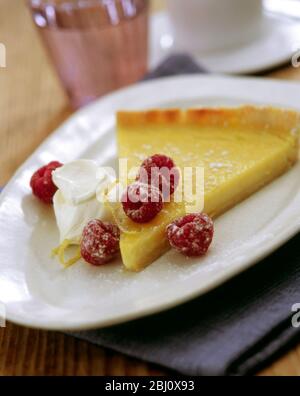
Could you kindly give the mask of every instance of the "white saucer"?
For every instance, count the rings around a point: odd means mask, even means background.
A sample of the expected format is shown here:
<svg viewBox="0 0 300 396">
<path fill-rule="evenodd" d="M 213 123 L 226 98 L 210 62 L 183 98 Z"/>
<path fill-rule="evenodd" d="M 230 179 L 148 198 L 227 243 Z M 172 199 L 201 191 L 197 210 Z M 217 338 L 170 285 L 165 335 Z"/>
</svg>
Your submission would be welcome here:
<svg viewBox="0 0 300 396">
<path fill-rule="evenodd" d="M 196 61 L 208 71 L 216 73 L 239 74 L 247 74 L 260 72 L 280 65 L 290 61 L 293 55 L 300 47 L 300 21 L 284 17 L 270 15 L 265 13 L 264 18 L 263 32 L 261 36 L 254 41 L 242 47 L 238 47 L 216 52 L 207 53 L 204 55 L 192 54 Z M 172 34 L 171 24 L 168 16 L 166 12 L 161 12 L 156 14 L 151 18 L 150 27 L 150 65 L 152 68 L 156 66 L 169 54 L 178 52 Z"/>
</svg>

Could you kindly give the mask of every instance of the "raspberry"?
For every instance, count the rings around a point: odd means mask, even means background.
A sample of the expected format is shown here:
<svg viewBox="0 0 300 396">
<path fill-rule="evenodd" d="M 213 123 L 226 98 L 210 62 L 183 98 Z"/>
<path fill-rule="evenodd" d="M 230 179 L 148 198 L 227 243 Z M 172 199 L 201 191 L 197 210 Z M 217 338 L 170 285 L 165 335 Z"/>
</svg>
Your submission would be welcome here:
<svg viewBox="0 0 300 396">
<path fill-rule="evenodd" d="M 119 250 L 119 246 L 120 232 L 117 226 L 103 221 L 96 219 L 90 221 L 85 227 L 83 231 L 80 248 L 82 258 L 87 262 L 95 266 L 99 266 L 104 264 L 113 259 L 116 255 Z"/>
<path fill-rule="evenodd" d="M 152 184 L 156 187 L 159 188 L 162 193 L 165 200 L 166 200 L 173 194 L 176 189 L 178 185 L 179 179 L 179 172 L 175 165 L 173 160 L 169 157 L 165 155 L 161 154 L 156 154 L 152 156 L 145 159 L 141 165 L 140 170 L 136 179 L 144 183 Z"/>
<path fill-rule="evenodd" d="M 162 210 L 163 206 L 163 201 L 161 193 L 157 188 L 151 185 L 146 184 L 139 182 L 134 182 L 133 184 L 129 185 L 127 189 L 124 193 L 122 197 L 122 201 L 123 209 L 126 215 L 133 221 L 137 223 L 145 223 L 151 220 Z"/>
<path fill-rule="evenodd" d="M 33 194 L 42 201 L 48 204 L 51 204 L 55 193 L 57 190 L 57 188 L 53 182 L 52 177 L 52 172 L 57 168 L 63 166 L 59 161 L 53 161 L 48 164 L 38 169 L 32 176 L 30 181 L 30 185 L 32 189 Z"/>
<path fill-rule="evenodd" d="M 203 213 L 196 213 L 194 214 L 189 214 L 176 220 L 167 226 L 167 236 L 171 246 L 181 253 L 187 256 L 200 256 L 206 253 L 212 241 L 214 230 L 213 221 L 209 216 Z"/>
</svg>

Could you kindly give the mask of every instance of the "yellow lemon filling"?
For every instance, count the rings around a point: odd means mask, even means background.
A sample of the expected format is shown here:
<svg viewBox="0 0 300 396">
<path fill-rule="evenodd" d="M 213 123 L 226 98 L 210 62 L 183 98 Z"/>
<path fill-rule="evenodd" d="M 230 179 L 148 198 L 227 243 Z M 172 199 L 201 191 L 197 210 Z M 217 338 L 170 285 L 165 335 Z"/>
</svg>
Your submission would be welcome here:
<svg viewBox="0 0 300 396">
<path fill-rule="evenodd" d="M 204 211 L 213 217 L 218 216 L 285 172 L 298 160 L 298 139 L 300 128 L 300 118 L 297 112 L 269 107 L 242 106 L 235 108 L 205 108 L 182 111 L 176 109 L 166 110 L 153 110 L 138 112 L 118 112 L 117 117 L 118 158 L 127 160 L 128 169 L 138 167 L 145 158 L 155 154 L 164 154 L 171 157 L 182 172 L 188 167 L 204 169 Z M 172 202 L 165 205 L 161 213 L 148 223 L 141 225 L 126 219 L 119 205 L 112 204 L 111 209 L 117 223 L 121 229 L 120 248 L 123 262 L 126 268 L 133 271 L 139 271 L 161 256 L 169 247 L 165 231 L 166 227 L 173 219 L 185 214 L 187 205 L 184 199 L 183 202 L 176 204 Z"/>
</svg>

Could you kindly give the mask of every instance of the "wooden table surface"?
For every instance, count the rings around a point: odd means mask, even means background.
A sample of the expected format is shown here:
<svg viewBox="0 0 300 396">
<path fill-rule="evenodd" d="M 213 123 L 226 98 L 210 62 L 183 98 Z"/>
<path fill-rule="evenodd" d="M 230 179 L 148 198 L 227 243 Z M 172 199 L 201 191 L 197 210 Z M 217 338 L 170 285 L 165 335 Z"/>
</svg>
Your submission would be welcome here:
<svg viewBox="0 0 300 396">
<path fill-rule="evenodd" d="M 53 129 L 61 123 L 71 112 L 67 99 L 49 63 L 32 23 L 24 0 L 6 0 L 0 2 L 0 42 L 5 44 L 7 52 L 7 69 L 0 69 L 0 112 L 1 116 L 0 133 L 0 185 L 6 183 L 16 169 Z M 0 329 L 0 375 L 150 375 L 169 374 L 166 370 L 125 356 L 55 332 L 40 331 L 24 328 L 8 323 L 6 328 Z M 300 375 L 300 344 L 264 370 L 260 375 Z M 300 70 L 287 66 L 271 73 L 266 77 L 294 80 L 300 80 Z M 156 0 L 153 8 L 162 7 L 162 0 Z"/>
</svg>

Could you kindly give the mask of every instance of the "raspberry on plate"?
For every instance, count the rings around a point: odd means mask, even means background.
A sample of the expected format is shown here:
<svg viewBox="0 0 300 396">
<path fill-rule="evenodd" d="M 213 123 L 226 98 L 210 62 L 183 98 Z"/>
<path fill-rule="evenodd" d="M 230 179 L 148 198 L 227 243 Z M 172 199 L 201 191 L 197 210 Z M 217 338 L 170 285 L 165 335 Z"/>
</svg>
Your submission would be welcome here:
<svg viewBox="0 0 300 396">
<path fill-rule="evenodd" d="M 171 246 L 181 253 L 187 256 L 200 256 L 206 253 L 212 241 L 214 230 L 213 221 L 206 213 L 195 213 L 183 216 L 167 226 L 167 236 Z"/>
<path fill-rule="evenodd" d="M 84 260 L 89 263 L 95 266 L 99 266 L 104 264 L 110 261 L 115 257 L 119 250 L 119 246 L 120 232 L 117 226 L 110 223 L 96 219 L 90 221 L 85 227 L 83 231 L 80 247 L 81 251 L 81 255 Z"/>
<path fill-rule="evenodd" d="M 145 159 L 141 165 L 137 178 L 137 180 L 147 184 L 152 184 L 156 187 L 159 188 L 162 193 L 165 200 L 166 200 L 173 194 L 177 187 L 179 182 L 179 172 L 175 165 L 173 160 L 169 157 L 163 154 L 156 154 L 152 156 Z"/>
<path fill-rule="evenodd" d="M 133 221 L 137 223 L 146 223 L 153 219 L 163 208 L 163 199 L 160 190 L 152 185 L 139 182 L 134 182 L 127 188 L 122 197 L 122 203 L 123 209 L 126 215 Z"/>
<path fill-rule="evenodd" d="M 38 198 L 45 203 L 50 204 L 52 203 L 53 197 L 57 189 L 57 188 L 53 182 L 52 177 L 52 172 L 57 168 L 64 165 L 57 161 L 53 161 L 48 164 L 38 169 L 31 177 L 30 184 L 33 194 Z"/>
</svg>

